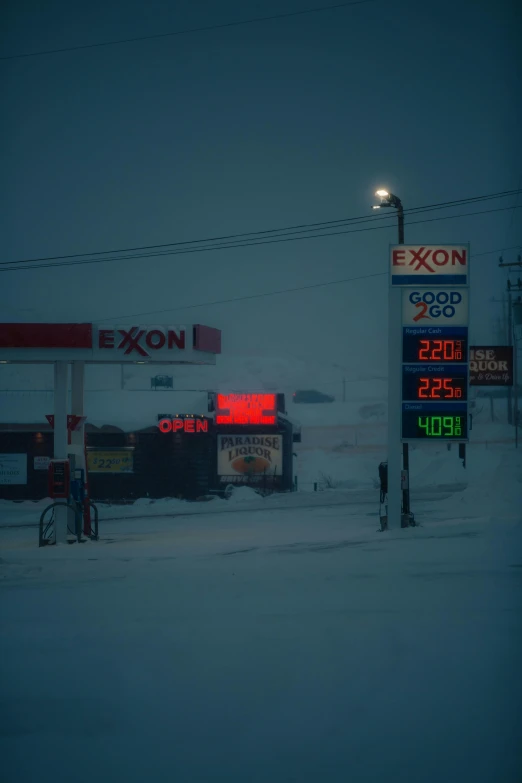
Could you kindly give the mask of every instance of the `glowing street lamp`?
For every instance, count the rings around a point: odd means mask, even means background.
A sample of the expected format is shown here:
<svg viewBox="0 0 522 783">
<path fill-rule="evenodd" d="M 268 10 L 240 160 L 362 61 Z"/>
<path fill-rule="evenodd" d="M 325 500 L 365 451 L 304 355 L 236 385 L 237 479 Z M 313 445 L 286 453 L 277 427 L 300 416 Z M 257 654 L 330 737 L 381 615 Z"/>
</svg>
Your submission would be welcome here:
<svg viewBox="0 0 522 783">
<path fill-rule="evenodd" d="M 379 189 L 375 192 L 375 196 L 381 200 L 379 205 L 373 205 L 373 209 L 388 208 L 394 208 L 397 210 L 398 222 L 398 244 L 404 244 L 404 217 L 403 206 L 400 198 L 391 193 L 385 189 Z"/>
<path fill-rule="evenodd" d="M 404 244 L 404 214 L 402 202 L 399 197 L 381 187 L 375 192 L 375 196 L 380 199 L 380 203 L 373 206 L 373 209 L 388 208 L 393 208 L 397 210 L 398 224 L 398 244 Z M 393 373 L 397 373 L 395 350 L 390 347 L 389 352 L 390 356 L 389 379 L 389 399 L 388 406 L 389 414 L 396 409 L 395 398 L 391 390 L 392 379 Z M 389 429 L 388 462 L 393 459 L 392 452 L 396 445 L 396 441 L 399 436 L 395 429 L 398 424 L 394 425 L 393 432 L 389 422 Z M 402 513 L 409 516 L 410 508 L 409 481 L 407 486 L 402 492 Z M 402 443 L 402 466 L 409 475 L 409 443 Z M 390 336 L 395 328 L 393 320 L 398 315 L 391 315 L 392 309 L 390 299 Z M 400 313 L 400 292 L 390 292 L 390 296 L 397 296 L 397 308 Z M 398 387 L 393 390 L 400 400 L 400 388 Z M 390 488 L 390 482 L 387 487 Z"/>
</svg>

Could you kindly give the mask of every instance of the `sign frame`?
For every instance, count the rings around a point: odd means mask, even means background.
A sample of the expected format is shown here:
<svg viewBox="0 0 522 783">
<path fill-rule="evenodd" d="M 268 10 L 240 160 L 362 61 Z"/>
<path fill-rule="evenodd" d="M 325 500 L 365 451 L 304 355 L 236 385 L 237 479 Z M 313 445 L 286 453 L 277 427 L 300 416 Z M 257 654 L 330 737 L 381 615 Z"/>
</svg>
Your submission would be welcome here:
<svg viewBox="0 0 522 783">
<path fill-rule="evenodd" d="M 225 393 L 217 392 L 215 399 L 215 427 L 278 427 L 278 398 L 276 393 L 270 392 L 235 392 Z M 257 408 L 251 406 L 259 401 Z M 244 412 L 240 413 L 243 406 Z"/>
<path fill-rule="evenodd" d="M 88 475 L 94 474 L 103 475 L 134 475 L 134 457 L 135 447 L 97 447 L 93 446 L 86 449 L 86 455 L 87 471 Z M 111 470 L 102 466 L 97 469 L 91 463 L 90 457 L 97 454 L 114 455 L 105 457 L 107 459 L 117 459 L 116 455 L 126 454 L 130 454 L 131 460 L 131 469 Z"/>
<path fill-rule="evenodd" d="M 217 476 L 247 475 L 260 476 L 274 476 L 279 477 L 283 476 L 284 454 L 284 441 L 282 433 L 259 433 L 233 432 L 229 433 L 218 433 L 217 438 Z M 248 470 L 249 459 L 251 460 L 252 470 Z M 264 463 L 264 469 L 254 469 L 257 467 L 262 468 Z M 234 467 L 234 463 L 239 463 Z M 229 454 L 224 453 L 228 450 Z"/>
<path fill-rule="evenodd" d="M 448 287 L 469 288 L 470 282 L 470 243 L 454 243 L 450 244 L 389 244 L 389 284 L 391 288 L 429 287 L 441 288 Z M 450 274 L 444 274 L 436 270 L 442 269 L 440 258 L 445 258 L 447 253 L 447 259 L 444 264 L 451 263 L 450 268 L 458 271 Z M 465 272 L 459 272 L 456 263 L 462 264 L 461 259 L 464 253 L 466 259 Z M 393 261 L 400 261 L 405 263 L 398 264 Z M 405 272 L 399 272 L 403 267 Z M 400 256 L 394 254 L 405 254 Z"/>
<path fill-rule="evenodd" d="M 409 294 L 412 286 L 403 286 L 401 294 L 401 332 L 402 336 L 400 350 L 400 439 L 402 443 L 435 442 L 443 441 L 465 443 L 469 442 L 469 402 L 470 398 L 469 335 L 469 264 L 469 246 L 465 245 L 468 249 L 467 262 L 467 278 L 468 282 L 466 286 L 456 286 L 453 282 L 446 286 L 439 285 L 430 280 L 431 286 L 427 288 L 420 286 L 416 287 L 419 292 L 434 289 L 433 294 L 435 299 L 443 293 L 449 294 L 457 288 L 466 294 L 462 297 L 467 323 L 441 325 L 437 322 L 432 325 L 423 323 L 405 324 L 404 306 L 410 307 Z M 446 371 L 462 374 L 465 368 L 466 379 L 465 400 L 459 401 L 449 398 L 437 400 L 427 399 L 426 401 L 405 399 L 404 379 L 406 368 L 413 372 L 417 366 L 423 374 L 428 375 Z M 454 405 L 466 419 L 463 436 L 451 436 L 445 435 L 433 436 L 433 440 L 427 437 L 414 437 L 410 434 L 404 434 L 409 428 L 409 419 L 412 413 L 412 405 L 422 406 L 422 410 L 429 411 L 431 416 L 444 416 L 444 411 L 448 417 L 458 414 L 451 410 Z M 465 340 L 466 352 L 465 361 L 445 363 L 443 359 L 430 361 L 413 361 L 405 356 L 406 340 L 416 336 L 419 338 L 425 337 L 430 340 Z M 462 321 L 462 314 L 458 320 Z M 395 284 L 395 290 L 399 287 Z M 422 247 L 433 247 L 427 245 Z"/>
</svg>

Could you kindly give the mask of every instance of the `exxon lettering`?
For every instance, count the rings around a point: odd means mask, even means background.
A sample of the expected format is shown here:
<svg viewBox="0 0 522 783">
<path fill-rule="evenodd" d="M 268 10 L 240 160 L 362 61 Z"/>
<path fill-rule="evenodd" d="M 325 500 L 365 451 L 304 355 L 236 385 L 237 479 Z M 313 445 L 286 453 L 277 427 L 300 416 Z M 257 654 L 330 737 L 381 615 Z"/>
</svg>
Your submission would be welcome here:
<svg viewBox="0 0 522 783">
<path fill-rule="evenodd" d="M 98 348 L 103 349 L 117 349 L 122 351 L 125 356 L 135 352 L 141 357 L 150 358 L 153 353 L 164 348 L 171 350 L 185 350 L 185 330 L 179 330 L 179 334 L 173 329 L 166 329 L 156 328 L 150 329 L 133 326 L 129 328 L 111 329 L 99 329 Z"/>
<path fill-rule="evenodd" d="M 420 247 L 414 247 L 394 248 L 392 252 L 392 267 L 406 267 L 410 268 L 414 271 L 424 270 L 430 273 L 436 273 L 437 269 L 447 266 L 467 266 L 467 248 L 463 247 L 454 248 L 418 246 Z"/>
</svg>

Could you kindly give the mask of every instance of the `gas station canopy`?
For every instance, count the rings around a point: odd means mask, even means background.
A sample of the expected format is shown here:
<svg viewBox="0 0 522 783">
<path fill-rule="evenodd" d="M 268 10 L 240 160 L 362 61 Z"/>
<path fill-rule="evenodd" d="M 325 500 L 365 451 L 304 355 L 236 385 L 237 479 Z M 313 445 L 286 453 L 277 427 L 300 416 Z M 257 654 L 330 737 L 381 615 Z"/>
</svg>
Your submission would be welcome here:
<svg viewBox="0 0 522 783">
<path fill-rule="evenodd" d="M 181 325 L 158 325 L 134 326 L 102 325 L 90 323 L 2 323 L 0 327 L 0 363 L 44 363 L 67 362 L 106 363 L 201 364 L 215 364 L 217 354 L 221 353 L 221 330 L 199 324 Z"/>
</svg>

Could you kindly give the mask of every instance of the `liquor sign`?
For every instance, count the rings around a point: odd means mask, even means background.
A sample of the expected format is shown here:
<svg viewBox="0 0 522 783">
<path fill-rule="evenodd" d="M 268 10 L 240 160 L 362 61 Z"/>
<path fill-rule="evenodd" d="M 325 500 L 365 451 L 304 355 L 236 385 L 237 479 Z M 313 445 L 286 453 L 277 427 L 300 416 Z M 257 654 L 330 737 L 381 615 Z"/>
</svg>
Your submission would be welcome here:
<svg viewBox="0 0 522 783">
<path fill-rule="evenodd" d="M 87 470 L 88 474 L 93 473 L 133 473 L 133 463 L 134 451 L 132 448 L 124 449 L 91 449 L 87 448 Z"/>
<path fill-rule="evenodd" d="M 0 455 L 0 484 L 5 485 L 23 485 L 27 484 L 27 453 L 5 453 Z"/>
<path fill-rule="evenodd" d="M 248 425 L 273 426 L 277 425 L 277 394 L 270 393 L 223 394 L 219 393 L 216 396 L 216 412 L 215 419 L 216 425 Z"/>
<path fill-rule="evenodd" d="M 283 464 L 282 447 L 282 437 L 278 435 L 260 435 L 228 434 L 226 435 L 218 435 L 217 444 L 218 451 L 217 470 L 219 476 L 246 476 L 250 475 L 257 476 L 281 476 Z"/>
<path fill-rule="evenodd" d="M 514 374 L 513 369 L 513 346 L 472 346 L 470 349 L 470 385 L 479 386 L 512 386 Z"/>
</svg>

